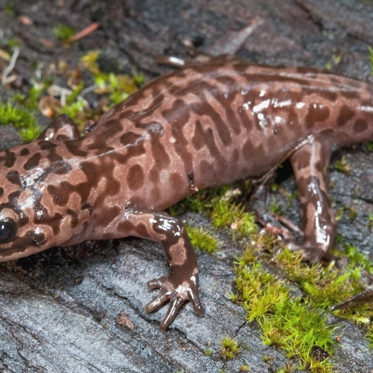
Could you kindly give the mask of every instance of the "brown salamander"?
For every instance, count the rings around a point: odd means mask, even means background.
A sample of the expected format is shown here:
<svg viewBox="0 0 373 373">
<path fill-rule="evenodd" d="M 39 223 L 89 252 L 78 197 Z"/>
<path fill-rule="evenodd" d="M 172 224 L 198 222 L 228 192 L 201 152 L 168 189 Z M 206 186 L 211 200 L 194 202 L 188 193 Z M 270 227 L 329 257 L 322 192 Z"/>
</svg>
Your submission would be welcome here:
<svg viewBox="0 0 373 373">
<path fill-rule="evenodd" d="M 290 159 L 299 189 L 304 237 L 300 246 L 306 258 L 313 262 L 319 260 L 333 244 L 335 233 L 335 220 L 328 195 L 327 173 L 332 146 L 373 141 L 373 89 L 371 85 L 345 77 L 306 68 L 280 68 L 253 66 L 237 60 L 222 62 L 218 60 L 202 64 L 191 64 L 155 80 L 104 114 L 84 137 L 80 137 L 72 120 L 66 116 L 58 116 L 39 137 L 30 143 L 14 147 L 0 153 L 0 261 L 7 261 L 30 255 L 55 246 L 70 246 L 86 240 L 110 239 L 129 236 L 135 236 L 161 242 L 171 269 L 168 275 L 148 283 L 150 288 L 160 288 L 160 292 L 145 308 L 150 312 L 170 301 L 170 307 L 160 327 L 167 328 L 184 302 L 190 299 L 197 315 L 203 314 L 198 292 L 198 274 L 197 259 L 182 222 L 161 211 L 197 190 L 226 184 L 247 177 L 257 178 L 279 165 L 286 158 Z"/>
</svg>

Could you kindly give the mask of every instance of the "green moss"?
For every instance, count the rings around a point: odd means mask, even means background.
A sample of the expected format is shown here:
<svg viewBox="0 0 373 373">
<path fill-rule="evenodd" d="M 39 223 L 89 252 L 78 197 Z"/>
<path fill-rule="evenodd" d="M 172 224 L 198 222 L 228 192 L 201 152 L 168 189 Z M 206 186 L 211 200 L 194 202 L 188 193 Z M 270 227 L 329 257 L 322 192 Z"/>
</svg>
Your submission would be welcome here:
<svg viewBox="0 0 373 373">
<path fill-rule="evenodd" d="M 226 336 L 222 338 L 221 343 L 221 349 L 220 354 L 226 359 L 231 359 L 235 357 L 241 350 L 240 343 L 238 342 L 234 339 L 227 336 Z"/>
<path fill-rule="evenodd" d="M 183 203 L 187 209 L 195 212 L 207 214 L 213 221 L 213 223 L 216 228 L 229 227 L 234 236 L 239 238 L 249 236 L 257 232 L 257 226 L 255 222 L 255 217 L 253 213 L 246 212 L 243 204 L 235 202 L 235 198 L 242 193 L 237 189 L 228 186 L 223 188 L 212 189 L 208 191 L 202 191 L 192 196 L 185 199 Z"/>
<path fill-rule="evenodd" d="M 344 246 L 344 253 L 348 260 L 348 268 L 353 268 L 357 267 L 361 268 L 365 270 L 372 275 L 373 275 L 373 265 L 367 256 L 358 251 L 358 249 L 350 244 L 346 243 Z"/>
<path fill-rule="evenodd" d="M 204 232 L 202 228 L 199 229 L 186 225 L 185 228 L 193 246 L 194 247 L 200 250 L 205 251 L 210 254 L 217 250 L 218 250 L 219 244 L 217 240 L 212 236 L 208 233 Z"/>
<path fill-rule="evenodd" d="M 290 280 L 298 284 L 302 290 L 311 296 L 313 305 L 321 308 L 326 309 L 339 302 L 352 294 L 361 290 L 361 286 L 358 282 L 360 275 L 359 269 L 350 269 L 342 273 L 335 268 L 334 262 L 331 262 L 329 266 L 325 268 L 319 264 L 310 266 L 303 261 L 302 252 L 294 252 L 284 248 L 274 260 Z"/>
<path fill-rule="evenodd" d="M 373 48 L 369 46 L 368 47 L 369 53 L 370 65 L 371 71 L 371 75 L 373 75 Z"/>
<path fill-rule="evenodd" d="M 85 121 L 78 118 L 78 113 L 82 113 L 84 108 L 84 102 L 81 100 L 77 100 L 77 101 L 70 104 L 68 104 L 64 105 L 61 109 L 61 114 L 65 114 L 71 117 L 75 122 L 79 124 L 83 124 L 84 122 Z"/>
<path fill-rule="evenodd" d="M 334 252 L 334 255 L 347 257 L 349 263 L 343 271 L 339 270 L 332 261 L 326 268 L 319 264 L 311 266 L 303 261 L 302 253 L 288 250 L 275 238 L 267 234 L 261 234 L 253 238 L 241 257 L 236 259 L 236 269 L 237 273 L 235 281 L 237 292 L 229 295 L 232 300 L 241 303 L 248 312 L 247 317 L 249 322 L 257 321 L 262 331 L 262 339 L 264 344 L 278 347 L 286 351 L 288 357 L 298 357 L 299 368 L 310 369 L 315 372 L 332 372 L 332 363 L 327 359 L 319 361 L 313 357 L 313 349 L 317 347 L 325 351 L 326 356 L 332 355 L 335 342 L 333 336 L 334 327 L 326 323 L 327 312 L 330 307 L 362 291 L 361 275 L 363 271 L 372 272 L 372 265 L 367 257 L 359 252 L 355 247 L 346 244 L 343 253 Z M 365 324 L 368 339 L 373 347 L 373 326 L 368 322 L 373 316 L 373 304 L 365 304 L 354 308 L 337 311 L 335 313 L 356 323 Z M 265 262 L 269 260 L 285 278 L 298 285 L 307 296 L 301 297 L 292 297 L 285 284 L 285 280 L 279 278 L 265 269 Z M 257 259 L 261 255 L 262 261 Z"/>
<path fill-rule="evenodd" d="M 342 206 L 336 210 L 335 216 L 335 220 L 338 221 L 343 217 L 345 213 L 349 213 L 348 214 L 349 219 L 353 220 L 357 217 L 357 213 L 355 209 L 353 207 L 349 206 Z"/>
<path fill-rule="evenodd" d="M 12 3 L 8 2 L 5 6 L 4 10 L 6 15 L 9 16 L 10 16 L 14 15 L 15 11 L 14 13 L 14 7 Z"/>
<path fill-rule="evenodd" d="M 250 371 L 250 366 L 246 364 L 244 364 L 245 365 L 241 365 L 239 368 L 239 371 L 243 372 L 247 372 Z"/>
<path fill-rule="evenodd" d="M 373 215 L 371 212 L 368 216 L 368 222 L 366 226 L 367 228 L 372 229 L 373 227 Z"/>
<path fill-rule="evenodd" d="M 53 33 L 57 39 L 64 41 L 71 37 L 75 34 L 75 30 L 73 28 L 63 24 L 58 24 L 57 26 L 53 28 Z"/>
<path fill-rule="evenodd" d="M 39 110 L 39 103 L 43 93 L 45 86 L 42 84 L 35 83 L 30 89 L 28 92 L 27 97 L 25 94 L 17 93 L 16 94 L 12 96 L 12 100 L 27 109 L 36 111 Z"/>
<path fill-rule="evenodd" d="M 343 155 L 341 159 L 336 161 L 334 164 L 334 168 L 337 170 L 341 172 L 346 173 L 350 172 L 350 166 L 347 161 L 345 155 Z"/>
<path fill-rule="evenodd" d="M 236 276 L 235 283 L 237 290 L 234 299 L 240 302 L 248 312 L 247 316 L 248 322 L 257 321 L 262 330 L 262 339 L 264 344 L 280 347 L 286 351 L 288 357 L 298 357 L 300 365 L 304 368 L 313 367 L 321 372 L 330 372 L 331 365 L 328 359 L 320 362 L 313 358 L 312 354 L 313 348 L 318 347 L 330 355 L 333 351 L 334 340 L 332 334 L 334 327 L 326 324 L 324 311 L 318 308 L 309 299 L 305 300 L 299 297 L 292 298 L 284 282 L 264 268 L 264 264 L 256 259 L 254 255 L 254 248 L 258 242 L 267 242 L 267 237 L 260 238 L 248 247 L 243 256 L 236 263 Z M 301 265 L 299 252 L 293 258 L 288 250 L 286 255 L 282 255 L 278 261 L 287 266 Z M 306 277 L 310 278 L 313 272 L 306 273 Z M 276 246 L 278 242 L 273 240 L 271 246 Z"/>
<path fill-rule="evenodd" d="M 373 152 L 373 142 L 367 142 L 369 143 L 365 143 L 364 145 L 366 149 L 370 152 Z"/>
<path fill-rule="evenodd" d="M 61 113 L 69 115 L 81 128 L 89 119 L 95 120 L 107 110 L 111 105 L 123 100 L 130 94 L 136 91 L 140 85 L 145 81 L 141 74 L 136 74 L 134 78 L 126 75 L 105 74 L 101 72 L 96 61 L 99 55 L 99 51 L 88 52 L 84 57 L 82 57 L 80 65 L 74 69 L 70 69 L 67 65 L 61 70 L 62 74 L 70 73 L 69 79 L 74 81 L 75 87 L 71 93 L 66 98 L 66 103 L 62 108 L 60 101 L 51 95 L 49 88 L 53 82 L 53 78 L 47 77 L 42 80 L 35 79 L 32 86 L 27 93 L 16 93 L 7 104 L 0 103 L 0 123 L 12 124 L 19 130 L 21 135 L 26 142 L 35 139 L 42 129 L 38 126 L 35 114 L 42 108 L 42 112 L 49 117 L 54 117 Z M 83 70 L 89 70 L 92 74 L 97 86 L 94 92 L 99 95 L 104 95 L 109 98 L 110 102 L 105 99 L 101 100 L 100 104 L 97 108 L 91 109 L 81 95 L 86 83 L 78 77 Z M 60 25 L 53 29 L 60 39 L 65 39 L 73 34 L 73 30 Z"/>
<path fill-rule="evenodd" d="M 37 121 L 35 115 L 29 110 L 20 106 L 9 101 L 6 105 L 0 101 L 0 124 L 11 124 L 19 130 L 21 135 L 25 141 L 29 141 L 36 137 L 41 131 L 40 127 L 37 125 Z"/>
<path fill-rule="evenodd" d="M 367 334 L 366 337 L 370 343 L 370 346 L 368 347 L 373 348 L 373 329 L 372 325 L 369 329 Z"/>
<path fill-rule="evenodd" d="M 332 55 L 332 59 L 326 63 L 324 67 L 325 67 L 326 70 L 330 70 L 335 66 L 339 65 L 342 60 L 342 53 L 338 54 L 340 55 Z"/>
<path fill-rule="evenodd" d="M 89 70 L 93 73 L 95 83 L 97 87 L 94 93 L 103 94 L 108 94 L 112 104 L 116 104 L 126 99 L 131 94 L 135 92 L 138 88 L 144 84 L 144 78 L 142 74 L 137 74 L 132 77 L 125 75 L 116 75 L 112 73 L 105 73 L 100 70 L 97 61 L 101 51 L 90 51 L 81 58 L 82 67 Z"/>
<path fill-rule="evenodd" d="M 272 200 L 269 205 L 269 211 L 273 213 L 275 215 L 283 215 L 283 211 L 281 206 L 276 200 Z"/>
<path fill-rule="evenodd" d="M 292 373 L 295 369 L 294 365 L 293 365 L 289 363 L 285 363 L 287 364 L 283 368 L 276 372 L 277 373 Z"/>
<path fill-rule="evenodd" d="M 208 356 L 210 356 L 212 353 L 212 348 L 210 347 L 205 351 L 205 355 Z"/>
</svg>

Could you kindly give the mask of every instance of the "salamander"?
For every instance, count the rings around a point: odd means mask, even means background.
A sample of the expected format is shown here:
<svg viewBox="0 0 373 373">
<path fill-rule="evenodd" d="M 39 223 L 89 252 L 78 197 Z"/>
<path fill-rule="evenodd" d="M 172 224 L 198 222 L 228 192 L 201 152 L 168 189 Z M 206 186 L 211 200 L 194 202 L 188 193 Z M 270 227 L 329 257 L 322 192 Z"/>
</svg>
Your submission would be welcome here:
<svg viewBox="0 0 373 373">
<path fill-rule="evenodd" d="M 65 115 L 57 116 L 37 139 L 27 144 L 16 146 L 0 153 L 0 261 L 14 260 L 57 246 L 67 247 L 88 240 L 100 240 L 134 236 L 160 242 L 165 251 L 170 270 L 169 274 L 148 283 L 150 289 L 160 288 L 159 294 L 145 307 L 149 313 L 169 302 L 169 307 L 160 327 L 166 329 L 174 319 L 183 303 L 190 300 L 197 315 L 203 315 L 198 290 L 198 269 L 196 256 L 181 220 L 162 211 L 198 190 L 227 184 L 242 178 L 259 178 L 288 158 L 292 166 L 299 191 L 304 235 L 301 243 L 289 243 L 295 249 L 301 249 L 308 260 L 317 262 L 332 245 L 335 237 L 336 224 L 328 195 L 327 171 L 333 146 L 373 141 L 373 88 L 369 84 L 342 76 L 306 68 L 285 68 L 254 66 L 238 60 L 224 61 L 217 59 L 203 64 L 190 64 L 154 80 L 121 103 L 111 108 L 94 124 L 90 123 L 86 135 L 81 137 L 73 121 Z"/>
</svg>

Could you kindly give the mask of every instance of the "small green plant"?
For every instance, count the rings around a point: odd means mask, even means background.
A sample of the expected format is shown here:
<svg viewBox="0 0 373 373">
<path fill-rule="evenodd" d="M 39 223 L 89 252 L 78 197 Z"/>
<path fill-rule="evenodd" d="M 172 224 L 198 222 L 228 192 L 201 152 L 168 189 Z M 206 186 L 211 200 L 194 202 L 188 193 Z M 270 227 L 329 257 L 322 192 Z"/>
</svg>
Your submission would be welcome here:
<svg viewBox="0 0 373 373">
<path fill-rule="evenodd" d="M 231 359 L 235 357 L 241 350 L 240 343 L 235 340 L 234 339 L 227 336 L 226 336 L 222 338 L 221 343 L 221 354 L 223 357 L 227 359 Z"/>
<path fill-rule="evenodd" d="M 373 48 L 370 46 L 368 46 L 369 53 L 370 65 L 371 71 L 371 75 L 373 75 Z"/>
<path fill-rule="evenodd" d="M 75 34 L 75 30 L 73 28 L 63 24 L 59 24 L 53 28 L 53 33 L 57 39 L 64 41 L 65 41 L 71 37 Z"/>
<path fill-rule="evenodd" d="M 372 349 L 373 349 L 373 327 L 370 327 L 366 336 L 366 337 L 370 343 L 369 347 Z"/>
<path fill-rule="evenodd" d="M 250 371 L 250 366 L 246 364 L 244 364 L 245 365 L 241 365 L 239 368 L 239 371 L 243 372 L 247 372 Z"/>
<path fill-rule="evenodd" d="M 200 229 L 196 228 L 186 225 L 186 230 L 189 238 L 190 238 L 192 245 L 196 248 L 200 250 L 205 251 L 209 254 L 210 254 L 217 250 L 219 246 L 218 242 L 214 237 L 207 233 L 202 230 L 204 229 L 200 228 Z"/>
<path fill-rule="evenodd" d="M 370 213 L 368 216 L 368 222 L 366 226 L 367 228 L 372 229 L 373 227 L 373 213 Z"/>
<path fill-rule="evenodd" d="M 365 144 L 365 148 L 370 152 L 373 152 L 373 142 L 369 142 Z"/>
<path fill-rule="evenodd" d="M 144 84 L 144 78 L 142 74 L 137 74 L 132 77 L 125 75 L 116 75 L 112 73 L 105 73 L 100 70 L 97 61 L 101 51 L 90 51 L 81 58 L 82 67 L 89 70 L 93 73 L 96 87 L 95 93 L 102 94 L 109 94 L 110 99 L 113 104 L 116 104 L 126 99 L 131 94 L 135 92 L 140 86 Z"/>
<path fill-rule="evenodd" d="M 360 252 L 359 251 L 358 249 L 350 244 L 346 243 L 344 246 L 344 254 L 345 254 L 347 258 L 349 263 L 348 265 L 348 269 L 358 268 L 362 268 L 363 269 L 372 275 L 373 275 L 373 265 L 368 257 Z"/>
<path fill-rule="evenodd" d="M 205 355 L 208 356 L 210 356 L 212 353 L 212 348 L 210 347 L 205 351 Z"/>
<path fill-rule="evenodd" d="M 272 200 L 270 203 L 269 208 L 270 212 L 275 215 L 283 215 L 283 211 L 281 206 L 276 200 Z"/>
<path fill-rule="evenodd" d="M 82 112 L 84 108 L 84 102 L 81 100 L 77 100 L 77 101 L 70 104 L 68 104 L 64 105 L 61 109 L 61 114 L 66 114 L 72 118 L 73 118 L 74 121 L 80 124 L 81 124 L 84 122 L 77 117 L 78 113 Z"/>
<path fill-rule="evenodd" d="M 349 173 L 350 171 L 350 166 L 348 163 L 345 155 L 343 155 L 341 159 L 336 161 L 334 164 L 334 168 L 339 171 L 345 173 Z"/>
<path fill-rule="evenodd" d="M 328 61 L 325 65 L 325 69 L 327 70 L 331 70 L 334 66 L 339 65 L 342 59 L 342 53 L 338 54 L 340 55 L 334 55 L 332 56 L 332 60 Z"/>
<path fill-rule="evenodd" d="M 20 130 L 21 135 L 25 141 L 29 141 L 36 137 L 40 132 L 41 130 L 37 123 L 36 117 L 34 115 L 31 111 L 9 101 L 5 104 L 0 101 L 0 124 L 11 124 Z"/>
<path fill-rule="evenodd" d="M 286 364 L 283 368 L 276 372 L 277 373 L 291 373 L 293 372 L 295 368 L 292 364 L 288 363 L 286 363 Z"/>
<path fill-rule="evenodd" d="M 12 16 L 14 13 L 14 7 L 12 3 L 8 2 L 5 6 L 5 14 L 8 16 Z"/>
<path fill-rule="evenodd" d="M 355 209 L 353 207 L 347 206 L 343 206 L 339 208 L 338 208 L 335 214 L 335 220 L 338 221 L 343 217 L 345 212 L 347 212 L 350 219 L 353 220 L 357 217 L 357 213 Z"/>
<path fill-rule="evenodd" d="M 312 356 L 312 350 L 316 345 L 330 355 L 333 351 L 334 339 L 332 335 L 334 327 L 326 324 L 324 312 L 313 305 L 312 301 L 299 298 L 301 297 L 292 298 L 289 293 L 284 281 L 264 269 L 264 264 L 256 259 L 253 252 L 258 242 L 265 241 L 268 246 L 268 242 L 265 237 L 256 241 L 253 246 L 249 245 L 243 257 L 239 258 L 236 263 L 236 269 L 237 273 L 235 281 L 237 292 L 234 299 L 242 304 L 248 312 L 247 316 L 248 322 L 257 321 L 262 330 L 262 339 L 264 344 L 280 347 L 286 351 L 288 357 L 299 357 L 302 366 L 318 366 L 321 372 L 329 372 L 330 364 L 327 359 L 321 362 L 315 360 Z M 302 261 L 298 253 L 288 251 L 286 255 L 279 254 L 281 266 L 301 265 Z M 309 279 L 314 273 L 307 273 L 304 269 Z M 272 240 L 272 245 L 277 245 L 276 240 Z M 295 253 L 295 257 L 290 256 Z"/>
<path fill-rule="evenodd" d="M 185 199 L 179 205 L 172 209 L 171 213 L 175 213 L 180 210 L 187 209 L 190 211 L 207 214 L 213 221 L 215 228 L 229 227 L 233 236 L 238 238 L 247 237 L 253 235 L 257 232 L 257 227 L 254 214 L 245 211 L 245 206 L 235 201 L 235 198 L 239 196 L 241 192 L 237 189 L 233 189 L 233 188 L 229 186 L 201 191 Z"/>
</svg>

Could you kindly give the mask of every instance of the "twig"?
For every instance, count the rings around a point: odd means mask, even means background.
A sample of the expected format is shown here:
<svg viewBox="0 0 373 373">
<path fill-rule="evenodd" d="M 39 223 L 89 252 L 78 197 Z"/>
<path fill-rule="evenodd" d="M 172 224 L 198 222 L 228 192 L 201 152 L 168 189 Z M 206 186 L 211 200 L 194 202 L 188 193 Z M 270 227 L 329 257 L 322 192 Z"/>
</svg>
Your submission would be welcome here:
<svg viewBox="0 0 373 373">
<path fill-rule="evenodd" d="M 92 24 L 81 31 L 72 36 L 66 40 L 67 43 L 71 43 L 76 41 L 88 35 L 97 29 L 99 25 L 96 21 L 95 23 L 92 23 Z"/>
<path fill-rule="evenodd" d="M 18 57 L 20 52 L 20 48 L 18 47 L 16 47 L 11 58 L 10 62 L 8 66 L 4 71 L 2 77 L 2 85 L 6 85 L 8 81 L 7 77 L 14 68 Z"/>
</svg>

